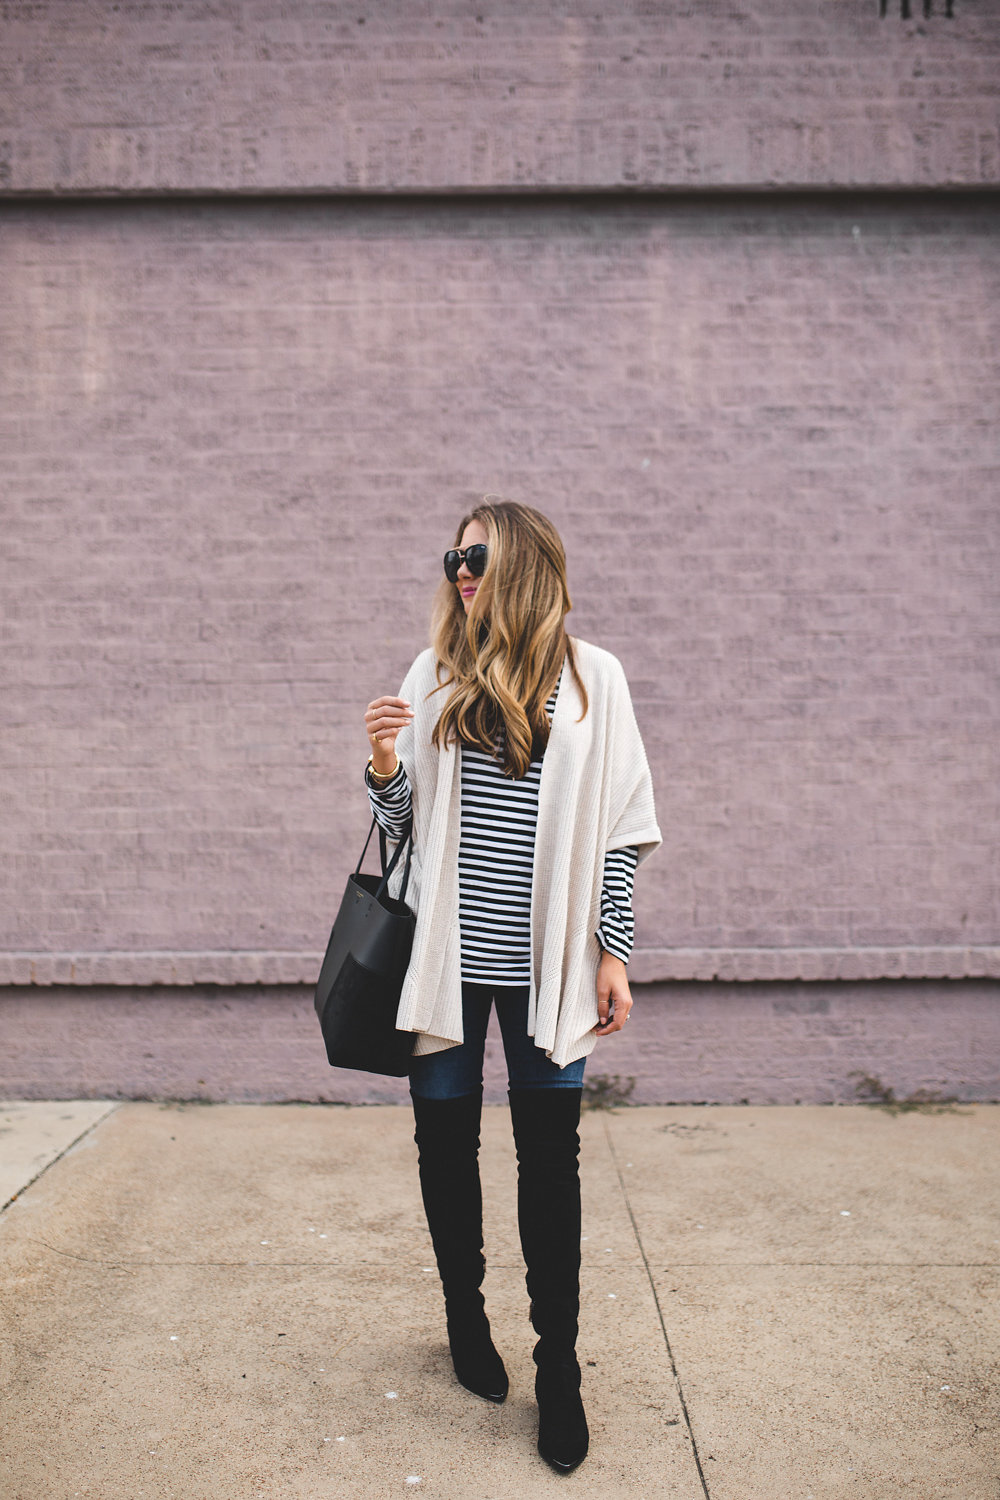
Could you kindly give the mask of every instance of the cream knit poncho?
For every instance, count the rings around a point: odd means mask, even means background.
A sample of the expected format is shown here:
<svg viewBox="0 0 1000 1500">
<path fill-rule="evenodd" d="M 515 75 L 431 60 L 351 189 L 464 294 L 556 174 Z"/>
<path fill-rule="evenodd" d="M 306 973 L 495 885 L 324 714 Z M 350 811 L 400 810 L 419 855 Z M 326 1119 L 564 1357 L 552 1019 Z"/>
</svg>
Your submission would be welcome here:
<svg viewBox="0 0 1000 1500">
<path fill-rule="evenodd" d="M 612 653 L 572 637 L 577 665 L 590 697 L 587 715 L 578 723 L 583 703 L 567 663 L 556 704 L 540 777 L 531 910 L 532 959 L 527 1032 L 560 1068 L 589 1053 L 596 1044 L 598 940 L 604 856 L 607 850 L 637 845 L 640 865 L 662 842 L 655 816 L 651 777 L 623 669 Z M 449 690 L 433 691 L 438 685 L 435 654 L 428 648 L 415 659 L 399 691 L 415 711 L 413 722 L 398 733 L 395 746 L 412 788 L 414 831 L 411 874 L 406 900 L 417 917 L 411 958 L 397 1014 L 397 1027 L 418 1032 L 414 1053 L 441 1051 L 463 1041 L 458 862 L 461 827 L 460 746 L 435 747 L 430 737 Z M 398 868 L 389 887 L 397 895 L 403 872 Z"/>
</svg>

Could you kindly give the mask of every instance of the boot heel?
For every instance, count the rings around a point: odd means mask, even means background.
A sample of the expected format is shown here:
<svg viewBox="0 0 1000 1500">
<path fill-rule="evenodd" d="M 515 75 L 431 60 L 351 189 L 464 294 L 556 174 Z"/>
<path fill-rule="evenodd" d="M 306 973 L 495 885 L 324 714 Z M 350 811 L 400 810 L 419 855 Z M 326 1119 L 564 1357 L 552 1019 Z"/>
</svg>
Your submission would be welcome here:
<svg viewBox="0 0 1000 1500">
<path fill-rule="evenodd" d="M 580 1368 L 574 1356 L 549 1364 L 540 1364 L 536 1374 L 535 1389 L 539 1415 L 538 1452 L 559 1473 L 567 1474 L 577 1467 L 586 1456 L 589 1448 L 589 1432 L 580 1392 Z"/>
</svg>

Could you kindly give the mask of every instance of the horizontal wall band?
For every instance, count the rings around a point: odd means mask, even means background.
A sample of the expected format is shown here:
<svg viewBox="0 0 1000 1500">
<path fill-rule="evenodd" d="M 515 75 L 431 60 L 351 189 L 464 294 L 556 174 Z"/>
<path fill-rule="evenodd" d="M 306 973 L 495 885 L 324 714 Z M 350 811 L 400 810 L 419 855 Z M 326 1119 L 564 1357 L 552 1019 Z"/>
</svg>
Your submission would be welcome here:
<svg viewBox="0 0 1000 1500">
<path fill-rule="evenodd" d="M 1000 176 L 919 181 L 864 179 L 781 181 L 731 179 L 717 182 L 638 183 L 583 181 L 560 184 L 505 183 L 482 185 L 339 186 L 274 184 L 270 186 L 171 187 L 85 186 L 64 185 L 14 188 L 0 184 L 0 203 L 88 203 L 267 202 L 278 199 L 358 205 L 427 203 L 437 200 L 446 205 L 523 199 L 534 208 L 541 201 L 680 199 L 736 199 L 745 195 L 752 198 L 805 199 L 849 197 L 927 200 L 928 196 L 976 200 L 995 197 L 1000 190 Z"/>
<path fill-rule="evenodd" d="M 633 983 L 676 980 L 735 981 L 799 980 L 803 981 L 947 978 L 1000 978 L 1000 946 L 915 946 L 911 947 L 667 949 L 635 949 L 628 968 Z"/>
<path fill-rule="evenodd" d="M 817 948 L 637 948 L 628 967 L 631 980 L 637 983 L 669 981 L 721 981 L 725 982 L 1000 978 L 1000 945 L 974 946 Z M 320 951 L 280 950 L 210 950 L 200 951 L 151 950 L 90 952 L 0 952 L 0 986 L 186 986 L 198 984 L 239 985 L 315 985 L 323 955 Z"/>
</svg>

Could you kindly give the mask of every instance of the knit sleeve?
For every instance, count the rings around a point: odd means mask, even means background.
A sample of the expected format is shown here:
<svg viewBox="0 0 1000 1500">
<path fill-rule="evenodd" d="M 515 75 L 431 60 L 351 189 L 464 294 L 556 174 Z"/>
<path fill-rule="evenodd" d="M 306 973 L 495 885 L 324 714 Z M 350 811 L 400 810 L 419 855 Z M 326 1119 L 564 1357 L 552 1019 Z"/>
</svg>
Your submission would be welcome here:
<svg viewBox="0 0 1000 1500">
<path fill-rule="evenodd" d="M 401 837 L 412 815 L 412 797 L 410 784 L 404 767 L 401 762 L 390 782 L 378 787 L 371 781 L 370 766 L 366 767 L 365 777 L 372 813 L 379 825 L 390 838 L 397 839 Z"/>
<path fill-rule="evenodd" d="M 596 934 L 601 947 L 627 963 L 631 955 L 634 935 L 634 917 L 632 905 L 634 874 L 638 861 L 638 850 L 634 845 L 608 851 L 605 857 L 603 883 L 601 898 L 601 922 Z"/>
</svg>

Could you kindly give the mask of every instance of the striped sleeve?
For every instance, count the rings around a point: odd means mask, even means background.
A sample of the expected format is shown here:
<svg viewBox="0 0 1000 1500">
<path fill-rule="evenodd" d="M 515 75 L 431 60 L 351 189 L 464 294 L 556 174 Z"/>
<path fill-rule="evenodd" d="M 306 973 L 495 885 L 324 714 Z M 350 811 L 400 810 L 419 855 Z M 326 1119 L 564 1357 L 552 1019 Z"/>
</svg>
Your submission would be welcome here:
<svg viewBox="0 0 1000 1500">
<path fill-rule="evenodd" d="M 366 767 L 365 778 L 373 816 L 389 838 L 397 839 L 402 836 L 411 817 L 412 809 L 412 793 L 405 769 L 400 762 L 392 780 L 377 788 L 370 778 L 370 766 Z"/>
<path fill-rule="evenodd" d="M 601 897 L 601 922 L 596 934 L 602 948 L 627 963 L 631 955 L 634 936 L 634 916 L 632 906 L 634 875 L 638 860 L 638 849 L 633 846 L 609 851 L 605 855 L 603 885 Z"/>
</svg>

